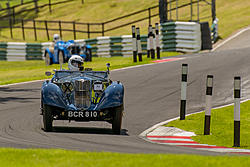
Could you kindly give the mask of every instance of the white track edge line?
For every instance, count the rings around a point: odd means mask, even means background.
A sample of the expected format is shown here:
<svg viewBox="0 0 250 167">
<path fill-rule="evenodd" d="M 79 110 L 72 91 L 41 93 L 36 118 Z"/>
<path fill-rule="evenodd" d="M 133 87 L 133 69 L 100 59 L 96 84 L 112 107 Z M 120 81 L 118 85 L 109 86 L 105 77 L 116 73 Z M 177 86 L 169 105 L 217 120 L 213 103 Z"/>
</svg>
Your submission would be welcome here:
<svg viewBox="0 0 250 167">
<path fill-rule="evenodd" d="M 45 79 L 41 79 L 43 80 L 36 80 L 23 82 L 10 84 L 2 85 L 0 85 L 0 88 L 3 87 L 13 86 L 18 85 L 26 84 L 38 82 L 47 80 Z"/>
<path fill-rule="evenodd" d="M 245 28 L 241 30 L 237 33 L 227 39 L 221 43 L 216 46 L 216 47 L 211 50 L 214 51 L 222 46 L 231 40 L 235 38 L 244 32 L 250 30 L 250 27 L 246 27 L 248 28 Z"/>
</svg>

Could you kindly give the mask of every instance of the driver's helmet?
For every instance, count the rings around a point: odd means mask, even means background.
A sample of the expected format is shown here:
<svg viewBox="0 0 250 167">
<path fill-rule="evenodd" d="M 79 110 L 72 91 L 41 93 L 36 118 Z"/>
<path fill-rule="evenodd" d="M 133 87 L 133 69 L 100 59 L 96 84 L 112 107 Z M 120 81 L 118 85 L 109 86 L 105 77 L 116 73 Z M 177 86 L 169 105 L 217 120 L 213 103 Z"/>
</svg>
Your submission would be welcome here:
<svg viewBox="0 0 250 167">
<path fill-rule="evenodd" d="M 60 38 L 59 34 L 54 34 L 53 39 L 54 42 L 56 42 L 60 40 Z"/>
<path fill-rule="evenodd" d="M 82 69 L 83 69 L 83 65 L 82 67 L 83 63 L 83 58 L 81 56 L 77 55 L 73 55 L 69 60 L 68 62 L 68 66 L 69 70 L 74 71 L 78 71 Z"/>
</svg>

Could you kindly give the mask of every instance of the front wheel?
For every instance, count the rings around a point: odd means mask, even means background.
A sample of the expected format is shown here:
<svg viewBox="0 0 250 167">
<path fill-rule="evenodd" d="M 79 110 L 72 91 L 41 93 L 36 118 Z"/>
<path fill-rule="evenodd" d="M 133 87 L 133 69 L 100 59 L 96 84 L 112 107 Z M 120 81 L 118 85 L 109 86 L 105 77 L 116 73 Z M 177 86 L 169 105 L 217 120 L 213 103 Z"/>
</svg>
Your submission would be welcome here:
<svg viewBox="0 0 250 167">
<path fill-rule="evenodd" d="M 64 59 L 64 55 L 63 51 L 59 51 L 58 60 L 59 58 L 59 64 L 61 64 L 65 63 Z"/>
<path fill-rule="evenodd" d="M 52 64 L 52 61 L 50 57 L 48 52 L 46 50 L 45 57 L 45 63 L 47 66 Z"/>
<path fill-rule="evenodd" d="M 114 107 L 113 113 L 114 111 L 114 115 L 112 125 L 112 130 L 114 134 L 120 134 L 121 132 L 122 117 L 124 108 L 123 105 L 122 106 L 115 108 Z"/>
<path fill-rule="evenodd" d="M 52 130 L 52 128 L 53 124 L 52 126 L 53 120 L 52 109 L 51 107 L 47 105 L 43 105 L 43 117 L 44 131 L 49 132 L 53 131 Z"/>
</svg>

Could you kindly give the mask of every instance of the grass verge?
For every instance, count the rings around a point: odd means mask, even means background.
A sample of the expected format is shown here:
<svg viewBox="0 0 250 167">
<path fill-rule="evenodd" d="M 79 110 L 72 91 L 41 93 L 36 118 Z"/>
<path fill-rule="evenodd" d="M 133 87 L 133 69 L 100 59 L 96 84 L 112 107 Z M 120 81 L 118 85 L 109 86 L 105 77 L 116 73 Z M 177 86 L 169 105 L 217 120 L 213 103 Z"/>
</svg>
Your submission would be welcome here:
<svg viewBox="0 0 250 167">
<path fill-rule="evenodd" d="M 86 0 L 82 5 L 80 0 L 76 0 L 71 2 L 54 6 L 52 6 L 52 14 L 49 13 L 49 8 L 47 7 L 39 9 L 40 12 L 38 14 L 33 11 L 26 12 L 15 17 L 18 19 L 57 20 L 83 22 L 101 22 L 111 20 L 119 16 L 123 16 L 136 11 L 146 9 L 158 4 L 158 1 L 152 0 L 143 1 L 139 0 L 109 0 L 111 1 L 103 0 Z M 221 0 L 216 2 L 216 8 L 217 16 L 219 19 L 219 31 L 220 37 L 224 39 L 234 32 L 241 28 L 248 26 L 250 23 L 250 0 Z M 19 28 L 13 28 L 14 39 L 10 39 L 10 32 L 8 28 L 0 30 L 0 41 L 17 42 L 17 41 L 34 42 L 34 33 L 33 29 L 25 29 L 26 40 L 22 40 L 22 30 Z M 209 21 L 211 27 L 211 11 L 210 6 L 205 2 L 212 2 L 210 1 L 200 1 L 199 9 L 200 9 L 199 17 L 202 23 L 204 21 Z M 148 16 L 148 11 L 118 21 L 105 24 L 105 30 L 124 24 L 128 23 L 128 20 L 132 21 Z M 117 36 L 131 34 L 131 25 L 112 31 L 106 32 L 104 36 Z M 181 20 L 190 20 L 190 6 L 180 9 L 178 17 Z M 135 24 L 136 26 L 141 27 L 141 34 L 147 34 L 148 20 L 144 20 Z M 45 30 L 37 30 L 38 42 L 43 42 L 47 41 L 46 32 Z M 63 34 L 63 40 L 73 39 L 73 33 L 64 31 Z M 17 12 L 25 8 L 33 8 L 35 4 L 31 3 L 31 4 L 17 8 L 16 11 Z M 91 31 L 100 31 L 102 27 L 93 25 L 89 27 Z M 87 31 L 87 25 L 77 25 L 75 29 Z M 58 23 L 48 23 L 49 28 L 58 29 Z M 87 38 L 87 34 L 77 33 L 77 39 Z M 67 23 L 61 25 L 65 29 L 72 29 L 72 25 Z M 187 0 L 178 0 L 178 7 L 188 2 Z M 157 22 L 159 22 L 159 17 L 154 17 L 151 21 L 153 25 Z M 33 27 L 33 22 L 28 22 L 23 25 L 26 27 Z M 54 33 L 59 33 L 59 31 L 50 30 L 49 33 L 52 38 Z M 197 19 L 197 14 L 195 9 L 193 12 L 193 20 Z M 37 27 L 45 28 L 44 23 L 37 23 Z M 158 9 L 157 8 L 151 11 L 151 15 L 158 13 Z M 11 3 L 13 5 L 21 2 L 17 0 L 12 0 Z M 91 34 L 91 38 L 94 38 L 103 34 L 95 34 Z M 176 19 L 175 10 L 172 13 L 172 20 Z M 39 3 L 48 3 L 48 0 L 39 0 Z M 7 0 L 0 2 L 4 8 Z M 8 20 L 0 23 L 9 25 Z M 175 8 L 176 3 L 174 2 L 171 8 Z M 15 26 L 21 26 L 21 23 L 16 23 Z M 198 5 L 194 4 L 193 8 L 196 9 Z M 60 0 L 52 0 L 52 2 L 58 1 Z M 3 14 L 6 14 L 6 10 Z"/>
<path fill-rule="evenodd" d="M 234 127 L 234 106 L 227 106 L 229 107 L 225 107 L 218 109 L 214 109 L 212 110 L 211 119 L 211 135 L 203 135 L 204 133 L 204 122 L 205 116 L 204 112 L 196 114 L 191 115 L 185 118 L 187 119 L 183 121 L 178 120 L 174 121 L 173 121 L 166 125 L 167 126 L 171 127 L 171 126 L 179 128 L 188 131 L 196 132 L 195 133 L 197 136 L 192 137 L 194 140 L 200 143 L 221 146 L 232 147 L 233 145 Z M 250 101 L 248 101 L 241 104 L 241 146 L 240 148 L 246 149 L 250 149 L 250 133 L 249 128 L 250 130 Z"/>
<path fill-rule="evenodd" d="M 54 69 L 58 69 L 61 67 L 57 64 L 56 64 L 49 66 L 45 66 L 45 65 L 44 61 L 40 60 L 42 61 L 30 61 L 14 62 L 0 61 L 0 85 L 15 83 L 19 83 L 20 82 L 36 80 L 44 79 L 48 78 L 45 75 L 45 71 L 53 71 Z M 123 57 L 101 58 L 93 58 L 93 62 L 86 62 L 85 61 L 84 66 L 89 68 L 93 68 L 93 70 L 106 70 L 106 63 L 110 63 L 111 65 L 111 70 L 125 67 L 138 65 L 152 63 L 152 60 L 148 58 L 145 56 L 143 56 L 143 61 L 141 62 L 133 63 L 132 57 Z M 172 52 L 165 52 L 161 54 L 162 57 L 178 55 L 180 53 Z M 64 64 L 62 68 L 67 69 L 67 64 Z"/>
<path fill-rule="evenodd" d="M 237 165 L 238 167 L 242 166 L 248 166 L 250 163 L 250 158 L 242 156 L 243 157 L 229 156 L 209 156 L 187 155 L 161 154 L 131 154 L 109 153 L 102 152 L 102 153 L 79 152 L 75 151 L 57 150 L 52 149 L 48 150 L 40 149 L 25 149 L 27 150 L 19 149 L 0 149 L 0 162 L 1 166 L 16 167 L 23 166 L 27 167 L 32 166 L 40 167 L 41 166 L 53 166 L 57 167 L 64 166 L 88 166 L 103 167 L 107 166 L 112 167 L 127 167 L 131 166 L 136 167 L 140 166 L 147 167 L 169 166 L 180 167 L 192 167 L 197 166 L 208 167 L 212 166 L 215 167 L 219 167 L 223 165 L 225 167 L 233 166 Z"/>
</svg>

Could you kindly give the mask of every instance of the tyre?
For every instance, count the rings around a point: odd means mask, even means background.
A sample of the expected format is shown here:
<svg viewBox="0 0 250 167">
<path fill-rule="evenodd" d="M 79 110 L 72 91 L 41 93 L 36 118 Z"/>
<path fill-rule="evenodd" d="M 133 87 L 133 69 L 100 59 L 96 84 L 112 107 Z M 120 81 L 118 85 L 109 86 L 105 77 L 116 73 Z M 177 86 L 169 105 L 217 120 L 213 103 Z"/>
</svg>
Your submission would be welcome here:
<svg viewBox="0 0 250 167">
<path fill-rule="evenodd" d="M 51 59 L 48 52 L 45 52 L 45 63 L 47 66 L 52 64 L 52 60 Z"/>
<path fill-rule="evenodd" d="M 65 62 L 64 59 L 64 55 L 63 51 L 59 51 L 58 57 L 59 61 L 59 64 L 63 64 Z"/>
<path fill-rule="evenodd" d="M 118 107 L 113 110 L 114 114 L 112 125 L 112 130 L 114 134 L 120 134 L 121 132 L 122 117 L 123 113 L 123 105 L 119 107 Z"/>
<path fill-rule="evenodd" d="M 51 107 L 47 105 L 43 105 L 43 117 L 44 131 L 49 132 L 53 131 L 52 130 L 53 117 L 52 114 L 52 107 Z"/>
</svg>

